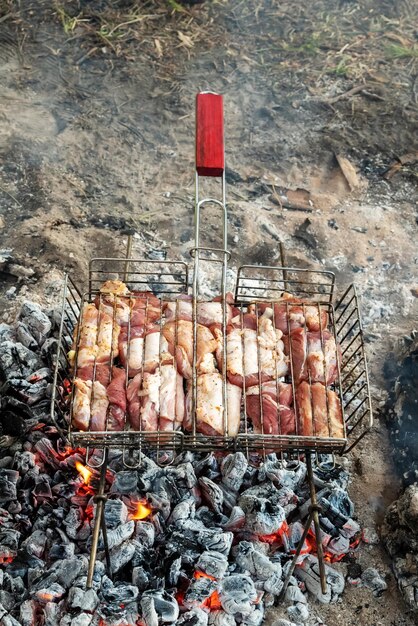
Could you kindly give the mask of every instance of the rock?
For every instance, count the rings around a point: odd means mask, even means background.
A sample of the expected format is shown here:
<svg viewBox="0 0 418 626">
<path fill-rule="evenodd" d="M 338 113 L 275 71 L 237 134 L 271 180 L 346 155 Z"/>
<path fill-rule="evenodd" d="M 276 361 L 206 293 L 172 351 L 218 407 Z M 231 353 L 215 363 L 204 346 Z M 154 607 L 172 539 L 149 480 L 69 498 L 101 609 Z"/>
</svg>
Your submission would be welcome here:
<svg viewBox="0 0 418 626">
<path fill-rule="evenodd" d="M 77 587 L 72 587 L 69 592 L 68 599 L 68 603 L 71 608 L 76 609 L 80 609 L 89 612 L 93 612 L 96 608 L 98 604 L 99 600 L 96 593 L 93 589 L 88 589 L 84 590 Z"/>
<path fill-rule="evenodd" d="M 362 585 L 372 590 L 374 596 L 379 597 L 387 588 L 387 584 L 383 578 L 378 571 L 374 568 L 370 567 L 363 571 L 361 578 Z"/>
<path fill-rule="evenodd" d="M 362 534 L 362 539 L 364 543 L 371 545 L 375 545 L 379 544 L 380 540 L 378 535 L 376 531 L 374 529 L 370 528 L 364 528 Z"/>
<path fill-rule="evenodd" d="M 34 599 L 41 603 L 51 602 L 55 602 L 61 599 L 64 595 L 66 591 L 64 587 L 59 584 L 55 582 L 51 584 L 43 587 L 37 590 L 34 595 Z"/>
<path fill-rule="evenodd" d="M 295 620 L 298 622 L 304 622 L 308 620 L 310 615 L 309 616 L 309 611 L 307 605 L 302 603 L 298 603 L 293 606 L 287 608 L 287 612 L 290 618 Z"/>
<path fill-rule="evenodd" d="M 29 301 L 25 301 L 22 305 L 19 316 L 20 324 L 26 333 L 32 337 L 39 346 L 42 346 L 51 331 L 51 322 L 47 315 L 43 312 L 41 308 L 37 303 Z"/>
<path fill-rule="evenodd" d="M 5 380 L 27 378 L 35 371 L 41 368 L 42 364 L 38 356 L 31 350 L 27 348 L 20 342 L 4 341 L 0 344 L 0 352 L 2 356 L 0 363 L 0 373 Z"/>
</svg>

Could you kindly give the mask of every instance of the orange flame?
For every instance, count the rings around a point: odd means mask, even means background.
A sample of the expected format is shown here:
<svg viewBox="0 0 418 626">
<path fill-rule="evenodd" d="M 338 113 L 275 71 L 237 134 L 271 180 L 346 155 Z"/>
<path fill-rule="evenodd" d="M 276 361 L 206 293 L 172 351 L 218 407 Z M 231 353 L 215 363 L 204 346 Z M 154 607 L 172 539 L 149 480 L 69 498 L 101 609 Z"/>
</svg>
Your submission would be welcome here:
<svg viewBox="0 0 418 626">
<path fill-rule="evenodd" d="M 77 470 L 81 475 L 83 479 L 85 484 L 88 485 L 90 481 L 92 474 L 92 472 L 86 467 L 80 463 L 81 462 L 76 461 L 75 466 Z"/>
<path fill-rule="evenodd" d="M 131 519 L 136 520 L 142 520 L 146 518 L 152 513 L 152 509 L 148 506 L 146 501 L 139 501 L 135 503 L 136 509 L 134 513 L 132 514 Z"/>
</svg>

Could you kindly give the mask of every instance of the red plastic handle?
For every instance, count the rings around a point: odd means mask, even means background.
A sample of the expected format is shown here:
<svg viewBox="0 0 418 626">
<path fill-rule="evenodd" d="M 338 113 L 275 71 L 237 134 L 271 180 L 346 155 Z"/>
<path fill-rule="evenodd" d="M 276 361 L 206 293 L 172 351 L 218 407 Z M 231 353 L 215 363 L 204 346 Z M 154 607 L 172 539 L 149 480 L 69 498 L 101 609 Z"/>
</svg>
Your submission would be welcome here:
<svg viewBox="0 0 418 626">
<path fill-rule="evenodd" d="M 196 97 L 196 167 L 197 173 L 201 176 L 217 177 L 222 176 L 224 169 L 224 137 L 223 114 L 223 96 L 211 93 L 199 93 Z"/>
</svg>

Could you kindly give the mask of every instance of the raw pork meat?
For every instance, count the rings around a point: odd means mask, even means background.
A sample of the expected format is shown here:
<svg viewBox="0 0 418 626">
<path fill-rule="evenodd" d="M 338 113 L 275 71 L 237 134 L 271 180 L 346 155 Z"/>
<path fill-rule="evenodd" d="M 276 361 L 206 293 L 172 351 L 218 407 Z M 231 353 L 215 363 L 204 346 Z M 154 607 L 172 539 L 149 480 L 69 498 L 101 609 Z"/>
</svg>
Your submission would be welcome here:
<svg viewBox="0 0 418 626">
<path fill-rule="evenodd" d="M 296 393 L 296 403 L 298 416 L 299 430 L 299 434 L 306 436 L 331 437 L 342 438 L 344 435 L 342 413 L 340 401 L 336 393 L 330 389 L 326 390 L 325 386 L 318 382 L 311 385 L 304 381 L 298 386 Z"/>
<path fill-rule="evenodd" d="M 292 435 L 296 433 L 295 416 L 294 411 L 291 407 L 293 400 L 292 385 L 280 382 L 276 385 L 276 381 L 270 381 L 262 384 L 261 390 L 263 418 L 261 421 L 260 390 L 260 386 L 255 386 L 249 387 L 246 391 L 246 411 L 248 416 L 252 421 L 255 433 L 262 433 L 266 435 Z M 279 397 L 279 401 L 277 401 L 277 390 Z"/>
<path fill-rule="evenodd" d="M 334 382 L 337 378 L 338 373 L 337 362 L 337 348 L 333 334 L 327 330 L 322 331 L 322 346 L 321 339 L 321 332 L 311 332 L 305 333 L 304 328 L 299 328 L 292 331 L 289 336 L 285 337 L 285 349 L 287 354 L 291 354 L 293 369 L 293 376 L 296 383 L 303 380 L 309 380 L 309 376 L 312 382 L 320 382 L 328 385 Z"/>
</svg>

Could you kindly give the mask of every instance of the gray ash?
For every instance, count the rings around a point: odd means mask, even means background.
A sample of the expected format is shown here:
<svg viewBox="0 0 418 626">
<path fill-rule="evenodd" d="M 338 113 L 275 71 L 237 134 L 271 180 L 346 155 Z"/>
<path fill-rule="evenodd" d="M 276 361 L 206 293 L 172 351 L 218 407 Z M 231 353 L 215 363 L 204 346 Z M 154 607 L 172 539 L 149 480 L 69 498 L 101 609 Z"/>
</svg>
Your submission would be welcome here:
<svg viewBox="0 0 418 626">
<path fill-rule="evenodd" d="M 252 465 L 241 452 L 226 455 L 181 453 L 168 466 L 158 466 L 156 455 L 143 456 L 139 469 L 126 469 L 121 451 L 110 450 L 106 486 L 105 516 L 110 552 L 110 572 L 106 569 L 103 539 L 99 543 L 92 589 L 86 590 L 88 560 L 92 539 L 98 471 L 93 469 L 86 480 L 75 466 L 86 466 L 85 450 L 70 448 L 61 438 L 50 417 L 51 365 L 56 328 L 53 314 L 45 316 L 27 303 L 23 319 L 29 336 L 17 332 L 17 325 L 1 329 L 2 346 L 8 355 L 7 365 L 2 367 L 2 400 L 0 450 L 0 623 L 15 626 L 125 626 L 132 623 L 147 626 L 169 623 L 199 626 L 262 625 L 266 609 L 278 601 L 294 549 L 310 507 L 305 464 L 302 460 L 281 460 L 271 453 L 261 466 Z M 347 473 L 324 457 L 314 471 L 323 510 L 320 517 L 323 544 L 329 558 L 344 556 L 361 529 L 353 518 L 353 507 L 346 491 Z M 322 602 L 335 602 L 343 591 L 345 581 L 328 565 L 329 595 L 317 595 L 317 559 L 313 554 L 302 554 L 285 596 L 294 618 L 306 619 L 308 591 Z M 97 464 L 103 451 L 90 450 L 93 461 Z M 316 549 L 310 532 L 309 548 Z M 19 342 L 24 336 L 28 347 Z"/>
</svg>

